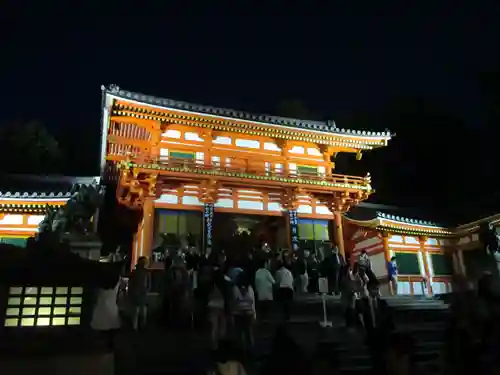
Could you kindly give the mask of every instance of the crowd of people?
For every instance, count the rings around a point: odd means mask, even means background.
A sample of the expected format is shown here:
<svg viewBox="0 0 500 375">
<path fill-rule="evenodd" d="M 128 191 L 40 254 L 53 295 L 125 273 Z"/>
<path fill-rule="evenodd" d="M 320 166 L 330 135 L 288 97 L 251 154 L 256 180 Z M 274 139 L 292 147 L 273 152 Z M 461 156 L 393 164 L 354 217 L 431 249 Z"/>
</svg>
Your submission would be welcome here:
<svg viewBox="0 0 500 375">
<path fill-rule="evenodd" d="M 212 251 L 208 249 L 203 255 L 193 247 L 170 252 L 163 258 L 164 267 L 159 290 L 162 301 L 159 318 L 172 329 L 204 328 L 209 324 L 213 348 L 217 347 L 219 340 L 229 334 L 240 336 L 242 345 L 250 349 L 253 345 L 253 325 L 258 315 L 260 321 L 286 322 L 291 318 L 294 299 L 303 294 L 319 294 L 319 279 L 324 278 L 328 287 L 327 293 L 341 296 L 347 326 L 353 328 L 360 326 L 366 329 L 375 325 L 374 311 L 377 307 L 379 292 L 379 282 L 372 270 L 370 260 L 366 252 L 361 252 L 352 263 L 350 259 L 344 259 L 335 245 L 314 255 L 307 251 L 287 251 L 273 252 L 265 246 L 237 257 L 227 256 L 224 251 Z M 147 258 L 141 257 L 130 277 L 126 299 L 133 327 L 137 329 L 146 324 L 148 302 L 147 297 L 152 284 L 151 275 L 147 269 Z M 398 277 L 394 273 L 390 273 L 392 281 Z M 394 261 L 390 268 L 397 269 Z"/>
<path fill-rule="evenodd" d="M 293 315 L 293 299 L 305 293 L 318 293 L 318 280 L 325 277 L 331 294 L 341 294 L 347 326 L 362 326 L 372 352 L 374 367 L 386 373 L 407 374 L 418 368 L 413 364 L 414 344 L 410 337 L 394 333 L 394 326 L 388 305 L 377 298 L 379 286 L 366 253 L 359 254 L 354 261 L 342 258 L 334 246 L 328 256 L 323 257 L 309 254 L 305 251 L 299 256 L 294 252 L 273 253 L 265 249 L 256 250 L 239 259 L 229 259 L 223 251 L 200 254 L 194 249 L 169 253 L 165 258 L 165 268 L 162 275 L 162 303 L 157 317 L 172 329 L 182 328 L 209 330 L 211 347 L 216 350 L 215 367 L 210 373 L 228 373 L 229 369 L 243 371 L 241 356 L 236 354 L 235 347 L 240 348 L 242 353 L 251 353 L 254 343 L 254 324 L 257 318 L 263 321 L 277 319 L 274 326 L 281 327 Z M 443 350 L 442 373 L 497 373 L 500 368 L 497 354 L 500 342 L 500 303 L 493 276 L 485 273 L 474 288 L 462 278 L 456 279 L 451 303 L 452 313 Z M 105 332 L 111 343 L 112 333 L 127 320 L 132 328 L 139 330 L 147 324 L 148 295 L 152 284 L 146 258 L 140 258 L 126 285 L 119 280 L 109 283 L 109 288 L 101 290 L 97 296 L 92 322 L 94 329 Z M 264 373 L 287 371 L 283 366 L 288 365 L 292 371 L 301 368 L 301 373 L 334 373 L 340 368 L 333 349 L 320 344 L 314 357 L 307 359 L 283 328 L 278 328 L 269 362 L 265 367 Z M 394 258 L 387 264 L 390 284 L 397 288 L 397 265 Z M 116 294 L 125 302 L 125 317 L 120 312 Z"/>
<path fill-rule="evenodd" d="M 254 329 L 256 320 L 269 323 L 273 326 L 279 326 L 291 319 L 294 305 L 294 299 L 306 294 L 316 294 L 324 292 L 341 297 L 347 327 L 353 330 L 359 327 L 367 331 L 374 329 L 378 324 L 375 311 L 378 307 L 379 283 L 372 270 L 368 255 L 363 251 L 353 260 L 343 258 L 336 245 L 312 255 L 309 251 L 286 251 L 274 252 L 265 246 L 239 256 L 209 249 L 202 254 L 193 247 L 167 252 L 163 258 L 164 269 L 152 272 L 148 267 L 148 258 L 140 257 L 126 283 L 118 282 L 115 287 L 100 294 L 94 311 L 93 328 L 103 330 L 103 321 L 108 318 L 110 330 L 116 330 L 120 324 L 118 318 L 109 318 L 110 311 L 136 331 L 151 323 L 147 320 L 152 317 L 156 318 L 155 324 L 162 323 L 172 330 L 190 330 L 209 331 L 211 349 L 217 350 L 228 338 L 246 353 L 252 353 L 255 344 Z M 153 280 L 152 273 L 156 273 L 156 291 L 161 297 L 161 304 L 154 314 L 148 311 Z M 323 278 L 329 290 L 319 290 L 319 281 Z M 395 262 L 388 266 L 397 270 Z M 106 299 L 107 304 L 98 302 Z"/>
</svg>

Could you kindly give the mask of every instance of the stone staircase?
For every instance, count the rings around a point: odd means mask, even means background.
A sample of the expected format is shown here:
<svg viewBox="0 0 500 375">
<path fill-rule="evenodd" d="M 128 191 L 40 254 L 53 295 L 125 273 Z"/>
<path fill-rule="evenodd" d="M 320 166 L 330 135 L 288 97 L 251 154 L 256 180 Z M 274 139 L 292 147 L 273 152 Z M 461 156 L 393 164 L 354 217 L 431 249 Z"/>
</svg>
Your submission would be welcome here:
<svg viewBox="0 0 500 375">
<path fill-rule="evenodd" d="M 208 337 L 195 333 L 173 333 L 152 327 L 137 335 L 133 333 L 121 340 L 123 347 L 118 351 L 120 374 L 193 374 L 202 373 L 209 362 Z M 333 296 L 327 297 L 328 311 L 328 319 L 333 323 L 331 328 L 321 328 L 319 322 L 322 318 L 321 299 L 317 296 L 308 296 L 299 299 L 295 305 L 293 318 L 288 327 L 289 333 L 304 351 L 307 357 L 312 355 L 318 343 L 323 341 L 335 344 L 343 374 L 365 374 L 373 372 L 372 358 L 364 336 L 358 332 L 349 332 L 344 328 L 340 298 Z M 410 333 L 417 343 L 415 357 L 418 366 L 427 373 L 434 374 L 439 368 L 444 332 L 444 327 L 449 311 L 443 301 L 428 299 L 416 299 L 408 297 L 390 297 L 385 300 L 391 308 L 397 331 Z M 256 349 L 253 357 L 248 366 L 249 373 L 258 373 L 269 357 L 276 328 L 271 324 L 259 322 L 256 328 Z"/>
<path fill-rule="evenodd" d="M 326 341 L 335 345 L 343 374 L 365 374 L 373 372 L 372 355 L 362 336 L 359 332 L 349 333 L 343 327 L 342 309 L 340 299 L 335 296 L 328 296 L 327 301 L 328 308 L 327 310 L 328 320 L 332 322 L 332 328 L 323 329 L 318 327 L 322 316 L 321 298 L 314 296 L 306 296 L 295 306 L 294 313 L 296 319 L 290 325 L 290 333 L 303 348 L 307 354 L 311 354 L 319 341 Z M 399 296 L 385 298 L 390 307 L 397 331 L 410 334 L 414 338 L 416 347 L 415 358 L 417 366 L 427 373 L 432 374 L 440 370 L 441 356 L 444 340 L 445 325 L 449 312 L 448 307 L 443 301 L 424 298 L 419 299 Z M 297 329 L 297 325 L 302 325 L 312 339 L 304 340 Z"/>
</svg>

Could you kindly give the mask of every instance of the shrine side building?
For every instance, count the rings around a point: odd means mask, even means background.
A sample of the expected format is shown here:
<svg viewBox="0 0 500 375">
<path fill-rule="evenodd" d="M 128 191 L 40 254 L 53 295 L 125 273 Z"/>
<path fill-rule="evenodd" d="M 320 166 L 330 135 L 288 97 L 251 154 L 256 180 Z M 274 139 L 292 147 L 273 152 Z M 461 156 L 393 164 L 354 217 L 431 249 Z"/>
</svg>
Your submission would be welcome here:
<svg viewBox="0 0 500 375">
<path fill-rule="evenodd" d="M 36 235 L 40 223 L 44 218 L 47 206 L 56 207 L 63 207 L 70 198 L 74 188 L 83 185 L 89 185 L 100 182 L 100 176 L 86 177 L 54 176 L 14 175 L 0 176 L 0 243 L 9 244 L 24 247 L 28 238 Z"/>
</svg>

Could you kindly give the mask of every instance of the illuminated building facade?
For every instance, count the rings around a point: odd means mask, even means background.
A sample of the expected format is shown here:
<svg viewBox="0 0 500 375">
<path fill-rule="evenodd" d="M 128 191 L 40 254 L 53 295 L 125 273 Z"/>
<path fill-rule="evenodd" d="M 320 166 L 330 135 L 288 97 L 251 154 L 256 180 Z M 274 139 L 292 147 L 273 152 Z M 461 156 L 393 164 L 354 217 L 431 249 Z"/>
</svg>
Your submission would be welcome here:
<svg viewBox="0 0 500 375">
<path fill-rule="evenodd" d="M 187 103 L 129 92 L 113 86 L 103 89 L 102 142 L 102 171 L 104 179 L 117 185 L 117 198 L 119 203 L 143 212 L 143 219 L 139 226 L 134 244 L 133 261 L 139 256 L 149 256 L 161 233 L 172 231 L 176 234 L 189 233 L 203 247 L 209 246 L 217 234 L 218 216 L 225 214 L 237 215 L 235 221 L 240 231 L 244 231 L 255 216 L 283 219 L 273 238 L 278 247 L 292 248 L 306 238 L 336 242 L 343 253 L 342 215 L 372 194 L 370 175 L 362 177 L 335 174 L 335 156 L 340 152 L 353 153 L 360 159 L 363 152 L 386 146 L 391 137 L 390 133 L 378 133 L 340 129 L 332 122 L 311 121 L 263 115 L 254 115 L 244 112 Z M 263 225 L 262 232 L 273 224 Z"/>
</svg>

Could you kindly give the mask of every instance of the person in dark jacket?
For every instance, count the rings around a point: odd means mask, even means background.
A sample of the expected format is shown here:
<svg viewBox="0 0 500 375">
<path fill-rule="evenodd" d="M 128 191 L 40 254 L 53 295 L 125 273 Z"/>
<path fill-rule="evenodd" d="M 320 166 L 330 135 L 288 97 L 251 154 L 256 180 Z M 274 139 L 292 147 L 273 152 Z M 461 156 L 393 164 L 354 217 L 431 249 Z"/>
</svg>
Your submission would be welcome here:
<svg viewBox="0 0 500 375">
<path fill-rule="evenodd" d="M 320 266 L 317 259 L 316 255 L 312 255 L 307 265 L 307 270 L 309 278 L 308 292 L 312 293 L 318 293 L 318 286 Z"/>
<path fill-rule="evenodd" d="M 339 253 L 337 247 L 333 247 L 331 255 L 324 258 L 320 265 L 320 271 L 321 277 L 326 277 L 328 280 L 328 285 L 329 293 L 338 295 L 340 292 L 341 273 L 343 266 L 345 263 L 343 257 Z"/>
<path fill-rule="evenodd" d="M 128 286 L 127 296 L 132 307 L 132 317 L 133 327 L 136 331 L 141 326 L 146 325 L 147 313 L 147 299 L 151 284 L 151 277 L 150 272 L 147 268 L 147 258 L 141 255 L 131 275 Z"/>
</svg>

